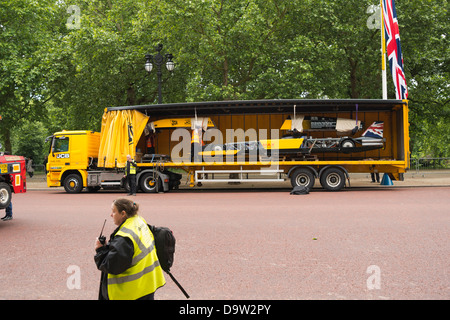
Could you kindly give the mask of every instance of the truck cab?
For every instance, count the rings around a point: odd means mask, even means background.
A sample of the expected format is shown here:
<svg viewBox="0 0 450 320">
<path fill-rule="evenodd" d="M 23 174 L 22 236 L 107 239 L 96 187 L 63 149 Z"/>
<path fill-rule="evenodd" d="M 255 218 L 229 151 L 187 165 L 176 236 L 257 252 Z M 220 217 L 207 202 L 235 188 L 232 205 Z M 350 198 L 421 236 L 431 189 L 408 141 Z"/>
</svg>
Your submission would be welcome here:
<svg viewBox="0 0 450 320">
<path fill-rule="evenodd" d="M 50 187 L 56 187 L 63 186 L 69 192 L 78 192 L 82 190 L 83 186 L 87 186 L 87 170 L 95 168 L 98 155 L 98 151 L 100 140 L 100 133 L 91 131 L 60 131 L 47 138 L 47 141 L 51 140 L 47 166 L 47 185 Z"/>
<path fill-rule="evenodd" d="M 4 209 L 10 204 L 12 197 L 12 193 L 26 193 L 26 171 L 25 158 L 21 156 L 9 155 L 3 154 L 5 153 L 0 153 L 0 209 Z"/>
<path fill-rule="evenodd" d="M 46 141 L 51 141 L 47 165 L 47 187 L 59 187 L 63 186 L 66 192 L 71 193 L 79 193 L 85 188 L 91 192 L 96 191 L 102 188 L 123 188 L 128 189 L 124 177 L 124 168 L 116 166 L 112 168 L 106 168 L 99 165 L 99 152 L 101 137 L 101 133 L 87 130 L 81 130 L 77 131 L 60 131 L 47 138 Z M 151 164 L 138 163 L 138 171 L 136 176 L 137 182 L 137 187 L 144 192 L 151 193 L 162 191 L 166 191 L 178 184 L 181 177 L 163 170 Z"/>
</svg>

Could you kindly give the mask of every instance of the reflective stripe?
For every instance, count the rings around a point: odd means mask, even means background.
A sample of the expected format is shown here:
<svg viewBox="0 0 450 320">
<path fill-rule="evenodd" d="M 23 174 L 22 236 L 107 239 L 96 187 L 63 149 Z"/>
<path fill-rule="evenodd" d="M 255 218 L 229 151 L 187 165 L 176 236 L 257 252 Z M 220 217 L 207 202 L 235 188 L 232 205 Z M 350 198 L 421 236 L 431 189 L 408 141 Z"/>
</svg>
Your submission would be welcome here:
<svg viewBox="0 0 450 320">
<path fill-rule="evenodd" d="M 124 233 L 129 234 L 133 239 L 139 248 L 141 252 L 133 258 L 132 262 L 132 266 L 134 266 L 155 248 L 155 243 L 156 242 L 152 241 L 151 245 L 147 248 L 142 242 L 138 235 L 132 230 L 125 227 L 122 227 L 120 231 Z"/>
<path fill-rule="evenodd" d="M 160 266 L 160 264 L 158 260 L 152 264 L 152 265 L 145 268 L 142 271 L 135 274 L 130 275 L 121 277 L 111 278 L 108 279 L 108 285 L 115 284 L 121 284 L 127 282 L 133 281 L 138 279 L 144 275 L 153 271 L 156 267 Z"/>
</svg>

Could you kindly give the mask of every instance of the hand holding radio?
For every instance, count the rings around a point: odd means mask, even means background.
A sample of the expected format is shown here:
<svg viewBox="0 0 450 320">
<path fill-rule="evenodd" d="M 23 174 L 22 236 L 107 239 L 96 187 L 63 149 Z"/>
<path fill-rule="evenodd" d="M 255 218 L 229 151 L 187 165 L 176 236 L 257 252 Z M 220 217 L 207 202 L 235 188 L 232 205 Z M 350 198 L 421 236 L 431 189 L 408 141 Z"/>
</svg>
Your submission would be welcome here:
<svg viewBox="0 0 450 320">
<path fill-rule="evenodd" d="M 105 245 L 106 241 L 106 237 L 102 234 L 104 229 L 105 224 L 107 219 L 105 219 L 101 232 L 96 242 L 95 249 L 97 249 Z"/>
</svg>

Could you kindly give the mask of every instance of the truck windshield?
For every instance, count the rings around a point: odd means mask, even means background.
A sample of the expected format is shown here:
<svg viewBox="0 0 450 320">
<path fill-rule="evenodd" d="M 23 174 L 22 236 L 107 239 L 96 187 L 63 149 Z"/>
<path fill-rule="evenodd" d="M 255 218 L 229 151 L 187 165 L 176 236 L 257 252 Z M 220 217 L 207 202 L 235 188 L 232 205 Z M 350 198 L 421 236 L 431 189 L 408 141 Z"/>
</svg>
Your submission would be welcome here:
<svg viewBox="0 0 450 320">
<path fill-rule="evenodd" d="M 58 137 L 60 138 L 55 138 L 53 148 L 53 152 L 67 152 L 69 149 L 69 138 L 67 137 Z"/>
</svg>

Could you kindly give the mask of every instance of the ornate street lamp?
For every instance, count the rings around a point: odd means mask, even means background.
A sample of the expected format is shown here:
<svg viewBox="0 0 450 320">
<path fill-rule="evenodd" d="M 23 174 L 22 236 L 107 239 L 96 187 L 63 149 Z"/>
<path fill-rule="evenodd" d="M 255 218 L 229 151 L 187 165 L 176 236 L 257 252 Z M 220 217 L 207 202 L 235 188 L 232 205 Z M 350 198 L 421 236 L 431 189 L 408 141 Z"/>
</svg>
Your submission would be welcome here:
<svg viewBox="0 0 450 320">
<path fill-rule="evenodd" d="M 162 71 L 161 66 L 165 63 L 166 67 L 169 72 L 172 72 L 174 69 L 173 54 L 168 54 L 162 55 L 161 52 L 163 45 L 159 44 L 154 48 L 158 53 L 154 56 L 147 54 L 145 56 L 146 61 L 145 65 L 145 69 L 149 74 L 153 68 L 153 63 L 157 66 L 158 88 L 158 103 L 161 104 L 162 102 L 162 95 L 161 91 L 162 81 Z"/>
</svg>

